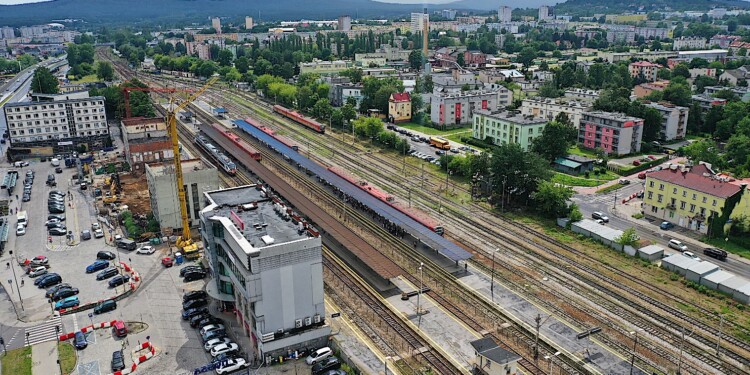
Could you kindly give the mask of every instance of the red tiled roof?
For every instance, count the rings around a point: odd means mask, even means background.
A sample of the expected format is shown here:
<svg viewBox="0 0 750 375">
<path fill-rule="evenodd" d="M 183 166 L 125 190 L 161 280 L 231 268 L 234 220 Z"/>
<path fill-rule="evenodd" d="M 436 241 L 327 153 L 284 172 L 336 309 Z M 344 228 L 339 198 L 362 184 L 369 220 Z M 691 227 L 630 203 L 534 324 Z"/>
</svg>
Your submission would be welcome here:
<svg viewBox="0 0 750 375">
<path fill-rule="evenodd" d="M 658 64 L 652 63 L 648 61 L 638 61 L 633 63 L 630 65 L 645 67 L 654 67 L 661 66 Z"/>
<path fill-rule="evenodd" d="M 648 173 L 647 177 L 660 181 L 668 182 L 683 187 L 708 194 L 716 197 L 725 198 L 731 197 L 740 191 L 740 186 L 727 182 L 723 182 L 711 177 L 704 176 L 703 173 L 710 173 L 708 168 L 702 165 L 694 166 L 689 172 L 683 172 L 678 168 L 677 170 L 665 169 L 659 171 Z"/>
<path fill-rule="evenodd" d="M 406 92 L 402 92 L 404 93 L 393 93 L 391 97 L 393 102 L 410 102 L 410 94 Z"/>
</svg>

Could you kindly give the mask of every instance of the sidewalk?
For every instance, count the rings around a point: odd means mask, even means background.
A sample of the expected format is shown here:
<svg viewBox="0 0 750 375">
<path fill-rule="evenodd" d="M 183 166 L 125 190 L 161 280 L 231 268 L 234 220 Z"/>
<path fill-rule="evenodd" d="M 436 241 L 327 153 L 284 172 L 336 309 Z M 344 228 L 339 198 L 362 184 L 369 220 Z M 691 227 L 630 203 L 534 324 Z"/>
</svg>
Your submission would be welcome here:
<svg viewBox="0 0 750 375">
<path fill-rule="evenodd" d="M 41 343 L 32 346 L 32 375 L 56 375 L 60 374 L 60 369 L 57 363 L 58 357 L 57 341 L 49 341 Z"/>
</svg>

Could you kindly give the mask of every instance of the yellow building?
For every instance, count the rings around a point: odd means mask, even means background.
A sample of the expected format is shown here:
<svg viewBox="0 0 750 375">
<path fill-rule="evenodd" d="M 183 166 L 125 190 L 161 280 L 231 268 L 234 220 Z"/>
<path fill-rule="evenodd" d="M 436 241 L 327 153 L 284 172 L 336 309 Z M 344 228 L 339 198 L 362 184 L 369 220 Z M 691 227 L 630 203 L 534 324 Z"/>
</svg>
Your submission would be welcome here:
<svg viewBox="0 0 750 375">
<path fill-rule="evenodd" d="M 724 210 L 728 203 L 733 211 L 722 220 L 750 214 L 750 194 L 745 193 L 744 185 L 729 182 L 727 179 L 718 177 L 707 165 L 701 164 L 691 168 L 674 166 L 660 171 L 647 173 L 645 182 L 643 211 L 645 215 L 657 219 L 670 222 L 676 225 L 706 234 L 711 220 L 722 218 L 725 214 Z"/>
<path fill-rule="evenodd" d="M 630 14 L 628 15 L 606 15 L 606 21 L 616 23 L 636 23 L 640 21 L 644 21 L 647 20 L 647 14 Z"/>
<path fill-rule="evenodd" d="M 406 122 L 410 120 L 412 115 L 411 98 L 409 93 L 403 92 L 405 93 L 395 93 L 391 94 L 389 101 L 388 120 L 393 123 Z"/>
</svg>

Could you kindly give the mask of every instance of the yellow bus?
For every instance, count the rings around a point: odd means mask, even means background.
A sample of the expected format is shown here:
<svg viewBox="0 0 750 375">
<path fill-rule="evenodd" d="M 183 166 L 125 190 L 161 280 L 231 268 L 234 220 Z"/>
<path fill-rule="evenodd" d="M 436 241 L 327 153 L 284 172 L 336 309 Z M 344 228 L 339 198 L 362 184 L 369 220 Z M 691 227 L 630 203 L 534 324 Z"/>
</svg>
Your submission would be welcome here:
<svg viewBox="0 0 750 375">
<path fill-rule="evenodd" d="M 450 143 L 446 140 L 442 138 L 434 137 L 430 137 L 430 144 L 434 146 L 439 149 L 448 150 L 451 148 Z"/>
</svg>

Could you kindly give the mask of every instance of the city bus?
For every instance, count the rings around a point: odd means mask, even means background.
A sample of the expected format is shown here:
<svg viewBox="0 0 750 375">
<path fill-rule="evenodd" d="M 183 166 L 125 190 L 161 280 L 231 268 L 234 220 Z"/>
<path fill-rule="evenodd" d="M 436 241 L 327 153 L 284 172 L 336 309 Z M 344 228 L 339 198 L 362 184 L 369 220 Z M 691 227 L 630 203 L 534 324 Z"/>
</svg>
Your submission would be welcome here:
<svg viewBox="0 0 750 375">
<path fill-rule="evenodd" d="M 434 137 L 430 137 L 430 141 L 429 139 L 431 145 L 434 146 L 439 149 L 448 150 L 451 148 L 450 143 L 446 140 L 442 138 Z"/>
</svg>

